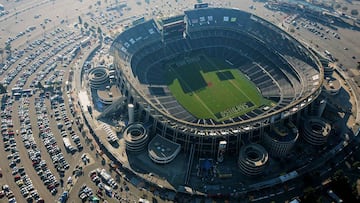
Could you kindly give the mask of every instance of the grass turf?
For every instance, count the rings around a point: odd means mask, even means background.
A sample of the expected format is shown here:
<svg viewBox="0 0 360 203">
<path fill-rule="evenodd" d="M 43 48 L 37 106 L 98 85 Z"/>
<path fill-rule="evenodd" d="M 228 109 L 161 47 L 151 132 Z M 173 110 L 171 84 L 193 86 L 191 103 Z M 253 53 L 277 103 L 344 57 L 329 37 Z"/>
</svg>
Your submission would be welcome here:
<svg viewBox="0 0 360 203">
<path fill-rule="evenodd" d="M 209 118 L 220 121 L 244 114 L 263 105 L 270 105 L 271 101 L 264 99 L 261 94 L 253 83 L 243 74 L 237 69 L 232 68 L 229 64 L 222 60 L 201 55 L 194 58 L 181 59 L 180 62 L 167 65 L 167 72 L 168 86 L 173 95 L 183 107 L 196 117 L 205 119 Z"/>
</svg>

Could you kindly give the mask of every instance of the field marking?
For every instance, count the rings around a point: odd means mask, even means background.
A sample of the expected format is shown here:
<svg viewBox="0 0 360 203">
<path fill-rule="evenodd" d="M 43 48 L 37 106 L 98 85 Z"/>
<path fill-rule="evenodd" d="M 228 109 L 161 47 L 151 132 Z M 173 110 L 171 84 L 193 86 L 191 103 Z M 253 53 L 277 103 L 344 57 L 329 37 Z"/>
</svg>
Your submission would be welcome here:
<svg viewBox="0 0 360 203">
<path fill-rule="evenodd" d="M 191 92 L 202 105 L 203 106 L 204 106 L 207 111 L 216 118 L 215 114 L 209 108 L 196 93 L 196 92 L 193 91 Z M 184 84 L 191 90 L 190 86 L 189 86 L 181 76 L 170 66 L 169 67 L 172 71 L 173 72 L 182 80 L 183 80 Z M 188 109 L 185 110 L 189 111 Z"/>
<path fill-rule="evenodd" d="M 254 100 L 251 100 L 247 94 L 242 91 L 240 87 L 237 86 L 239 85 L 236 85 L 234 81 L 230 80 L 229 82 L 237 89 L 250 101 L 256 106 L 256 104 L 252 101 Z M 206 58 L 207 62 L 208 62 L 212 65 L 218 70 L 220 74 L 222 74 L 220 70 L 221 69 L 217 69 L 219 68 L 210 60 L 208 58 L 205 54 L 204 57 Z"/>
</svg>

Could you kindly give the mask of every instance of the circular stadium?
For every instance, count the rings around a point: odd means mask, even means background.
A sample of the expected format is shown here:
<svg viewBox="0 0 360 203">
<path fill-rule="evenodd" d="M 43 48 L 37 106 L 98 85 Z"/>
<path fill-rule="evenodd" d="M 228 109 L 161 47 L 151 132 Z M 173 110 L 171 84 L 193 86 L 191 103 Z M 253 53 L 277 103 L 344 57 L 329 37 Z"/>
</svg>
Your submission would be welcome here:
<svg viewBox="0 0 360 203">
<path fill-rule="evenodd" d="M 261 138 L 270 125 L 286 119 L 296 122 L 297 118 L 320 93 L 323 80 L 323 72 L 321 64 L 311 51 L 288 34 L 262 18 L 240 10 L 224 8 L 205 8 L 185 11 L 184 14 L 160 20 L 153 19 L 142 22 L 133 22 L 133 26 L 119 34 L 114 41 L 111 47 L 115 67 L 119 70 L 120 79 L 119 86 L 122 92 L 136 108 L 136 121 L 151 124 L 150 132 L 169 139 L 181 145 L 183 150 L 188 151 L 194 146 L 200 152 L 215 154 L 220 140 L 226 140 L 228 144 L 227 149 L 238 152 L 245 139 Z"/>
</svg>

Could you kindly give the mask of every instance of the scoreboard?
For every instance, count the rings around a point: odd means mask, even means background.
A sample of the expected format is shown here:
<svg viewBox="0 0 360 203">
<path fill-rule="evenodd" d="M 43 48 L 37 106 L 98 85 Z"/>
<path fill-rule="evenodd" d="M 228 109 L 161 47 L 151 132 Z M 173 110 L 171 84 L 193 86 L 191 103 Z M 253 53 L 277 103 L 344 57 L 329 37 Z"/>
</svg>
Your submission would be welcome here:
<svg viewBox="0 0 360 203">
<path fill-rule="evenodd" d="M 163 29 L 163 34 L 164 40 L 174 38 L 179 38 L 183 37 L 183 33 L 185 29 L 185 24 L 183 20 L 182 22 L 178 22 L 168 25 L 164 26 Z"/>
<path fill-rule="evenodd" d="M 194 4 L 194 9 L 207 8 L 208 8 L 208 3 L 197 3 L 199 4 Z"/>
<path fill-rule="evenodd" d="M 186 26 L 184 19 L 184 16 L 176 16 L 178 17 L 171 18 L 164 20 L 163 21 L 162 30 L 163 40 L 176 39 L 182 38 L 185 30 Z"/>
</svg>

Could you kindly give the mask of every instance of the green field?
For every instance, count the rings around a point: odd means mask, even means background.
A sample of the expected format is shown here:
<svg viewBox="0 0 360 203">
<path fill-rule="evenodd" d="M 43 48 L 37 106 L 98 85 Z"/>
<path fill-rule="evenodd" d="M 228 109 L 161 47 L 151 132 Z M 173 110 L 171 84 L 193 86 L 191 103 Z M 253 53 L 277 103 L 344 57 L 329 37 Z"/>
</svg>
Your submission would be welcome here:
<svg viewBox="0 0 360 203">
<path fill-rule="evenodd" d="M 225 120 L 232 117 L 239 116 L 259 107 L 265 105 L 271 105 L 271 101 L 264 99 L 256 86 L 243 74 L 239 70 L 232 67 L 224 61 L 214 58 L 210 58 L 204 55 L 199 56 L 182 58 L 173 63 L 167 65 L 167 72 L 166 76 L 168 80 L 168 86 L 171 92 L 178 102 L 193 115 L 198 118 L 210 118 L 219 121 Z"/>
</svg>

